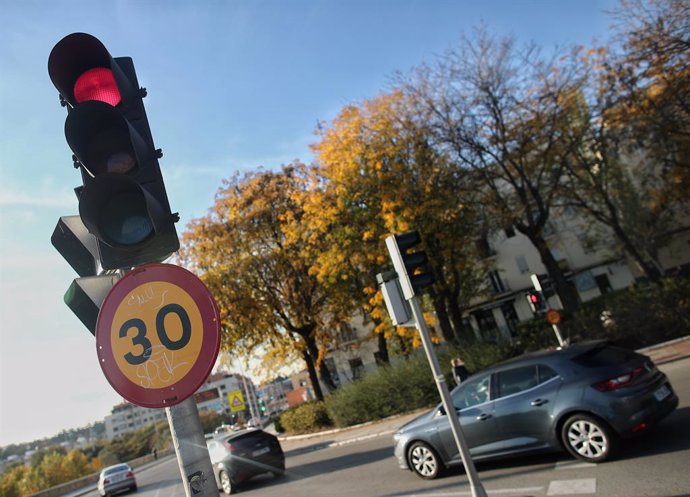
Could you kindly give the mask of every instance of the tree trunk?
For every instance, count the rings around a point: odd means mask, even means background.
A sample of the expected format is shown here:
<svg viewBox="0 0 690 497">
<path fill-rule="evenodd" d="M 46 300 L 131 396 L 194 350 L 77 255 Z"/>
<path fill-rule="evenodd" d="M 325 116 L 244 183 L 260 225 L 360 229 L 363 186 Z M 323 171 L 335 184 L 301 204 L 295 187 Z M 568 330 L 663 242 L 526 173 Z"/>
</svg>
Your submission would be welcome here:
<svg viewBox="0 0 690 497">
<path fill-rule="evenodd" d="M 630 254 L 638 265 L 640 269 L 651 282 L 656 282 L 661 278 L 662 274 L 655 264 L 648 262 L 636 248 L 623 228 L 617 223 L 612 223 L 611 226 L 619 240 L 623 244 L 624 250 Z"/>
<path fill-rule="evenodd" d="M 311 332 L 308 332 L 303 335 L 308 350 L 319 372 L 319 377 L 330 392 L 334 391 L 337 387 L 334 382 L 328 369 L 324 361 L 319 361 L 319 350 Z"/>
<path fill-rule="evenodd" d="M 386 365 L 390 365 L 390 360 L 388 352 L 387 343 L 384 333 L 377 333 L 378 349 L 375 355 L 377 363 L 381 363 Z"/>
<path fill-rule="evenodd" d="M 561 269 L 546 242 L 542 236 L 525 233 L 538 251 L 542 262 L 545 266 L 548 274 L 553 283 L 554 288 L 560 299 L 566 312 L 573 313 L 579 309 L 580 305 L 579 297 L 573 284 L 566 279 Z"/>
<path fill-rule="evenodd" d="M 471 328 L 466 326 L 463 320 L 462 313 L 460 304 L 456 302 L 455 305 L 449 302 L 450 316 L 455 333 L 456 343 L 469 342 L 475 341 L 475 337 L 474 332 Z"/>
<path fill-rule="evenodd" d="M 316 399 L 320 401 L 324 401 L 324 396 L 319 382 L 313 358 L 307 349 L 304 349 L 302 352 L 303 358 L 307 366 L 309 376 Z"/>
<path fill-rule="evenodd" d="M 431 289 L 430 294 L 435 312 L 439 322 L 439 326 L 443 337 L 446 342 L 453 343 L 455 342 L 455 335 L 449 318 L 447 306 L 447 300 L 442 293 L 438 293 Z"/>
</svg>

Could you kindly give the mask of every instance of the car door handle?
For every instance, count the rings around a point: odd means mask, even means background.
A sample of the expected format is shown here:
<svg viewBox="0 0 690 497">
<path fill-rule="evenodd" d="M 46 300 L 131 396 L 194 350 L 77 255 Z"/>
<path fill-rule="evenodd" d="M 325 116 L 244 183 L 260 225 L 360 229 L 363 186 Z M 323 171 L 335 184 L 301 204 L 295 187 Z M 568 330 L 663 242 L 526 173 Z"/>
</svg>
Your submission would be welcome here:
<svg viewBox="0 0 690 497">
<path fill-rule="evenodd" d="M 489 419 L 492 415 L 487 413 L 483 413 L 478 416 L 477 417 L 478 420 L 483 421 Z"/>
<path fill-rule="evenodd" d="M 539 398 L 534 400 L 531 403 L 532 406 L 540 406 L 547 403 L 549 399 L 545 399 Z"/>
</svg>

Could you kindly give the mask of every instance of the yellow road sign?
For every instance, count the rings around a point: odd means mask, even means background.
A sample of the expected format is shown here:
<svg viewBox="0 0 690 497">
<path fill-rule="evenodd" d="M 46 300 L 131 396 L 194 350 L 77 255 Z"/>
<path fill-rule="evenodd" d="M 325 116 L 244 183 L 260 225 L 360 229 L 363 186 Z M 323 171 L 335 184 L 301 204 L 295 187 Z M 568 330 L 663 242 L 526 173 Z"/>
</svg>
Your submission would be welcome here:
<svg viewBox="0 0 690 497">
<path fill-rule="evenodd" d="M 242 392 L 241 390 L 235 390 L 228 393 L 228 399 L 231 411 L 232 413 L 246 410 L 245 409 L 245 404 Z"/>
</svg>

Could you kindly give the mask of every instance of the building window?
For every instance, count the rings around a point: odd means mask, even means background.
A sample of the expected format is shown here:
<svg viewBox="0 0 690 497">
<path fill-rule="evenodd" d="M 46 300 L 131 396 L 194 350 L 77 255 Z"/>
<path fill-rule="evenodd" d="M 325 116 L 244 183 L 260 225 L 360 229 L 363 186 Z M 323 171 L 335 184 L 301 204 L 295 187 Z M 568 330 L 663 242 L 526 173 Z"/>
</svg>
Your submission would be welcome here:
<svg viewBox="0 0 690 497">
<path fill-rule="evenodd" d="M 472 313 L 474 316 L 482 336 L 486 339 L 493 339 L 497 338 L 498 327 L 491 309 L 484 310 L 479 310 Z"/>
<path fill-rule="evenodd" d="M 340 380 L 337 368 L 334 360 L 331 356 L 325 359 L 325 364 L 328 370 L 335 385 L 338 386 L 340 385 Z"/>
<path fill-rule="evenodd" d="M 361 378 L 364 373 L 364 369 L 363 364 L 361 358 L 349 359 L 349 365 L 351 369 L 352 373 L 352 377 L 353 381 Z"/>
<path fill-rule="evenodd" d="M 612 292 L 613 290 L 607 275 L 605 274 L 601 274 L 594 277 L 595 281 L 601 293 L 604 294 Z"/>
<path fill-rule="evenodd" d="M 529 272 L 529 266 L 526 259 L 525 255 L 521 255 L 515 258 L 515 260 L 519 271 L 523 274 Z"/>
<path fill-rule="evenodd" d="M 500 309 L 503 314 L 507 326 L 510 333 L 512 337 L 517 337 L 518 333 L 519 318 L 518 317 L 514 305 L 514 301 L 511 300 L 502 304 Z"/>
<path fill-rule="evenodd" d="M 347 324 L 343 324 L 339 329 L 337 335 L 337 339 L 339 344 L 343 344 L 357 340 L 357 334 L 355 330 L 351 326 Z"/>
<path fill-rule="evenodd" d="M 489 276 L 490 284 L 494 294 L 499 294 L 505 292 L 509 289 L 507 284 L 500 276 L 499 270 L 489 270 Z"/>
</svg>

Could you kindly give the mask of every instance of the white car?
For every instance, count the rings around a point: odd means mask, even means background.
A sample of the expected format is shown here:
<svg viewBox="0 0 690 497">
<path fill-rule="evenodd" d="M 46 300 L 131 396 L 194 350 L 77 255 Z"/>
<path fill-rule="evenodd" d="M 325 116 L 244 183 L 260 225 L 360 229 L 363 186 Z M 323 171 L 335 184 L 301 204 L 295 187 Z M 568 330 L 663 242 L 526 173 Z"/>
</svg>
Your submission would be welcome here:
<svg viewBox="0 0 690 497">
<path fill-rule="evenodd" d="M 101 496 L 105 497 L 119 491 L 126 490 L 137 491 L 137 485 L 136 480 L 132 468 L 127 464 L 119 464 L 104 468 L 100 474 L 98 484 L 98 490 Z"/>
</svg>

